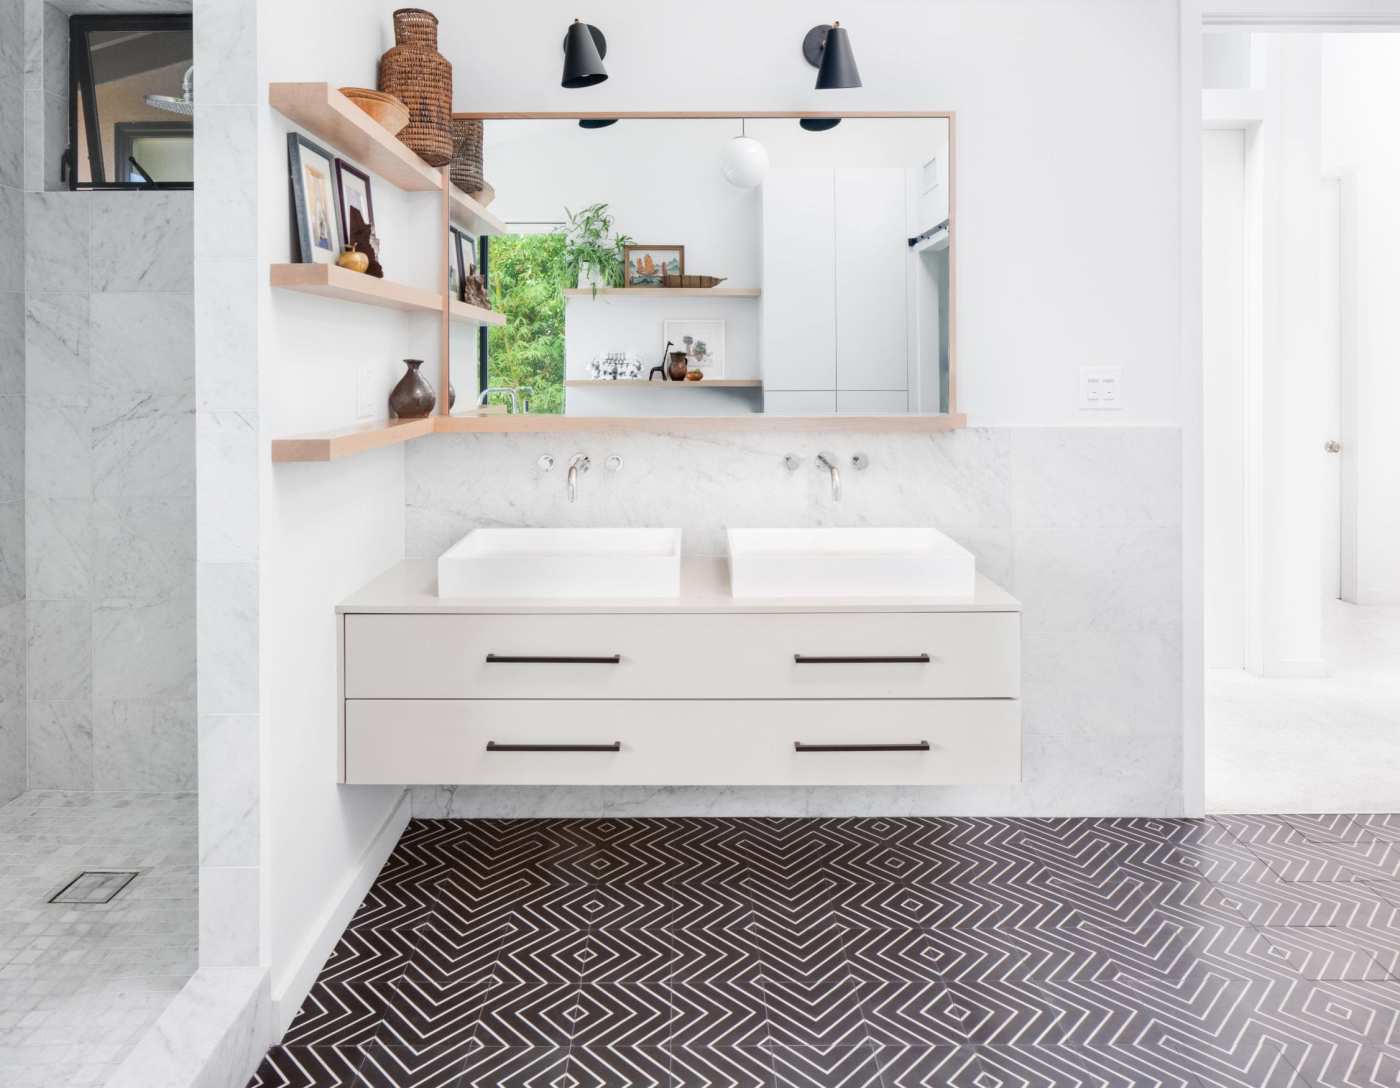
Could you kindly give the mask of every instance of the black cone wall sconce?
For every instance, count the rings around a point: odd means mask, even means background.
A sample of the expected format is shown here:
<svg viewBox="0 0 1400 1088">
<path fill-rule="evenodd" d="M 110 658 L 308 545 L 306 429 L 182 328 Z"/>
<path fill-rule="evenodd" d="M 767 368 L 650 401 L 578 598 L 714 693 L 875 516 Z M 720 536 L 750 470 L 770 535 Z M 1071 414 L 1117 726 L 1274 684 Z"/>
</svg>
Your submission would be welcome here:
<svg viewBox="0 0 1400 1088">
<path fill-rule="evenodd" d="M 564 62 L 561 84 L 562 88 L 575 89 L 592 86 L 605 81 L 608 77 L 602 62 L 608 49 L 605 37 L 597 27 L 576 20 L 569 26 L 564 43 Z"/>
<path fill-rule="evenodd" d="M 819 25 L 812 28 L 804 38 L 802 47 L 804 56 L 811 65 L 819 69 L 815 89 L 836 89 L 859 88 L 862 83 L 850 43 L 848 32 L 836 21 L 831 26 Z"/>
</svg>

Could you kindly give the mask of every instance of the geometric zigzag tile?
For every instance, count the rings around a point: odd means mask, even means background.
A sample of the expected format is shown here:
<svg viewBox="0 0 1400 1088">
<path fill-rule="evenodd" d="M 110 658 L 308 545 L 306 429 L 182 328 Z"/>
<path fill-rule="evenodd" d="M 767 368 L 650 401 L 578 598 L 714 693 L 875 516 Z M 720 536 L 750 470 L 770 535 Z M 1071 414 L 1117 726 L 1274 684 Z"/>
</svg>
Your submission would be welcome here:
<svg viewBox="0 0 1400 1088">
<path fill-rule="evenodd" d="M 1282 814 L 1185 820 L 940 818 L 535 820 L 412 820 L 278 1046 L 271 1049 L 250 1084 L 259 1088 L 937 1088 L 1400 1088 L 1400 816 Z"/>
</svg>

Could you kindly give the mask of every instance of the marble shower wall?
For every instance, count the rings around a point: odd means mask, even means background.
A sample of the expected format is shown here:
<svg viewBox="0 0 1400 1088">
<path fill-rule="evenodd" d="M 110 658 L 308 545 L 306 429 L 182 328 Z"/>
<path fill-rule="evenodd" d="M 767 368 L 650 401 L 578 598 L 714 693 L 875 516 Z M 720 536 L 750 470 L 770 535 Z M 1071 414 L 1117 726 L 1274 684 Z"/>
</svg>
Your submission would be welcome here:
<svg viewBox="0 0 1400 1088">
<path fill-rule="evenodd" d="M 24 476 L 25 451 L 24 269 L 23 248 L 11 244 L 4 260 L 0 260 L 0 805 L 18 795 L 26 787 Z M 10 241 L 24 237 L 24 142 L 23 138 L 24 44 L 23 7 L 9 0 L 0 5 L 0 238 Z"/>
<path fill-rule="evenodd" d="M 175 790 L 195 789 L 194 486 L 192 228 L 191 192 L 31 192 L 25 195 L 26 285 L 24 316 L 25 374 L 25 511 L 28 669 L 28 783 L 32 788 Z"/>
<path fill-rule="evenodd" d="M 415 816 L 526 815 L 837 814 L 1172 815 L 1181 812 L 1181 695 L 1180 432 L 1174 428 L 982 428 L 929 436 L 845 434 L 445 435 L 406 445 L 406 555 L 432 558 L 474 526 L 680 526 L 692 554 L 724 554 L 724 527 L 811 525 L 934 525 L 975 552 L 981 571 L 1013 592 L 1023 603 L 1024 782 L 1018 787 L 835 788 L 416 789 Z M 843 471 L 843 501 L 832 502 L 827 475 L 813 461 L 821 449 L 870 455 L 870 469 Z M 577 504 L 566 502 L 563 465 L 576 450 L 591 454 L 593 470 L 582 477 Z M 539 472 L 535 460 L 546 452 L 557 459 L 553 472 Z M 613 452 L 624 458 L 620 472 L 606 472 L 602 462 Z M 791 474 L 781 460 L 788 451 L 804 458 Z"/>
</svg>

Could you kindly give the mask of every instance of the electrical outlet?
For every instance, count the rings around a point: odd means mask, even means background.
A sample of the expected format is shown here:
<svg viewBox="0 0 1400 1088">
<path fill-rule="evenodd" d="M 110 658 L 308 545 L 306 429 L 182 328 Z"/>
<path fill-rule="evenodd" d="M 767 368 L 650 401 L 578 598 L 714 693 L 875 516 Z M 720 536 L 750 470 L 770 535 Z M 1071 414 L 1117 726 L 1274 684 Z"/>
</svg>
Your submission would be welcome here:
<svg viewBox="0 0 1400 1088">
<path fill-rule="evenodd" d="M 374 362 L 361 362 L 357 369 L 356 392 L 357 420 L 370 420 L 376 416 L 377 400 Z"/>
<path fill-rule="evenodd" d="M 1092 411 L 1121 411 L 1122 368 L 1117 366 L 1087 366 L 1080 367 L 1078 409 Z"/>
</svg>

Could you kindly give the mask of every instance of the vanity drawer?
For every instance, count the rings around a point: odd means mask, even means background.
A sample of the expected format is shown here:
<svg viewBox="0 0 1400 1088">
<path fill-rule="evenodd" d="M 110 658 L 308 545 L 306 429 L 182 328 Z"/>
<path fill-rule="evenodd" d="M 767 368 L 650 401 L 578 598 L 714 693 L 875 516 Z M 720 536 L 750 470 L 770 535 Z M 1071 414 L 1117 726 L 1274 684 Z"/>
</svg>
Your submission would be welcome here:
<svg viewBox="0 0 1400 1088">
<path fill-rule="evenodd" d="M 665 699 L 709 698 L 778 699 L 1017 698 L 1020 690 L 1020 614 L 1013 612 L 912 613 L 630 614 L 469 615 L 461 614 L 346 614 L 344 664 L 346 698 Z"/>
<path fill-rule="evenodd" d="M 351 700 L 345 702 L 345 782 L 363 784 L 677 785 L 1014 784 L 1020 780 L 1020 703 L 1016 700 L 745 701 L 725 700 L 688 701 L 600 700 L 563 704 L 547 700 Z M 520 746 L 587 746 L 590 750 L 514 750 Z M 896 750 L 852 750 L 895 745 Z"/>
</svg>

